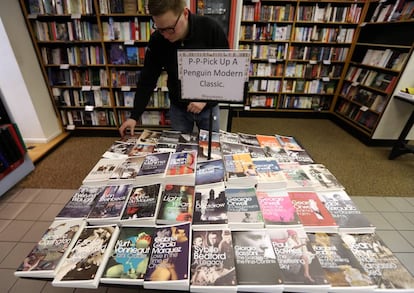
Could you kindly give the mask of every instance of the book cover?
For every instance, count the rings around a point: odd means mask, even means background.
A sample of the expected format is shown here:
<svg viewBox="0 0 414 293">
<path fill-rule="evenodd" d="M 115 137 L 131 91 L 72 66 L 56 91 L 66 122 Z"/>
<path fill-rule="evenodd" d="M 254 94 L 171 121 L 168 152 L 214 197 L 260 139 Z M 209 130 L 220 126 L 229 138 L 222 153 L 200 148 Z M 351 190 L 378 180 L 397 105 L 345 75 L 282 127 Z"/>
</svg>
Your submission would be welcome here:
<svg viewBox="0 0 414 293">
<path fill-rule="evenodd" d="M 175 143 L 161 143 L 159 142 L 155 145 L 154 152 L 161 153 L 167 152 L 172 153 L 176 152 L 177 146 L 177 144 Z"/>
<path fill-rule="evenodd" d="M 236 272 L 238 287 L 238 291 L 247 292 L 283 292 L 283 275 L 281 271 L 275 254 L 273 250 L 270 238 L 267 234 L 265 229 L 256 229 L 254 230 L 232 231 L 232 235 L 236 266 Z"/>
<path fill-rule="evenodd" d="M 92 184 L 105 183 L 107 182 L 114 171 L 125 159 L 111 159 L 103 158 L 99 160 L 98 161 L 88 174 L 85 177 L 82 183 L 85 184 Z"/>
<path fill-rule="evenodd" d="M 105 186 L 104 190 L 100 195 L 95 205 L 92 209 L 87 218 L 88 223 L 100 224 L 112 222 L 119 220 L 121 216 L 132 186 L 131 184 L 116 184 Z"/>
<path fill-rule="evenodd" d="M 225 172 L 224 164 L 222 159 L 215 160 L 210 160 L 199 162 L 197 162 L 196 168 L 195 181 L 195 185 L 202 185 L 219 183 L 220 182 L 224 182 Z"/>
<path fill-rule="evenodd" d="M 136 179 L 136 183 L 149 183 L 149 180 L 164 180 L 167 166 L 169 160 L 170 154 L 168 151 L 163 153 L 155 153 L 146 155 L 144 160 L 138 173 L 138 177 Z"/>
<path fill-rule="evenodd" d="M 256 190 L 256 194 L 258 201 L 262 214 L 264 222 L 266 228 L 276 226 L 302 226 L 301 222 L 293 204 L 287 192 L 283 189 L 277 190 L 272 189 L 270 190 Z"/>
<path fill-rule="evenodd" d="M 133 144 L 129 143 L 119 142 L 115 141 L 104 153 L 102 156 L 103 158 L 112 159 L 124 159 L 128 158 L 128 155 L 133 146 Z"/>
<path fill-rule="evenodd" d="M 168 130 L 163 130 L 158 140 L 158 143 L 171 143 L 176 144 L 180 141 L 181 133 L 180 131 Z"/>
<path fill-rule="evenodd" d="M 267 232 L 271 240 L 279 265 L 284 277 L 284 291 L 293 292 L 327 292 L 330 287 L 330 285 L 312 247 L 309 242 L 307 235 L 303 227 L 271 227 Z"/>
<path fill-rule="evenodd" d="M 320 185 L 318 181 L 309 175 L 302 169 L 300 165 L 286 164 L 281 165 L 282 171 L 287 181 L 287 185 L 286 186 L 287 190 L 292 191 L 315 191 L 315 188 Z"/>
<path fill-rule="evenodd" d="M 154 144 L 136 143 L 138 144 L 133 145 L 128 154 L 129 157 L 138 156 L 145 156 L 145 155 L 153 153 L 155 148 L 155 146 Z"/>
<path fill-rule="evenodd" d="M 256 177 L 257 183 L 256 189 L 276 189 L 285 188 L 287 185 L 287 181 L 276 160 L 272 158 L 265 158 L 261 159 L 253 159 L 252 161 L 254 165 L 257 175 Z"/>
<path fill-rule="evenodd" d="M 150 289 L 189 290 L 190 280 L 190 259 L 191 255 L 190 251 L 191 239 L 191 224 L 188 222 L 176 224 L 156 227 L 151 250 L 150 258 L 144 278 L 144 289 Z"/>
<path fill-rule="evenodd" d="M 160 183 L 155 184 L 143 185 L 137 186 L 133 186 L 122 214 L 120 221 L 121 225 L 130 224 L 151 224 L 155 225 L 155 219 L 160 199 L 162 188 Z"/>
<path fill-rule="evenodd" d="M 290 136 L 276 134 L 276 137 L 282 147 L 288 150 L 304 150 L 294 137 Z"/>
<path fill-rule="evenodd" d="M 344 190 L 345 188 L 330 171 L 324 165 L 320 164 L 309 164 L 307 165 L 302 165 L 301 167 L 310 178 L 318 183 L 315 187 L 316 192 L 317 191 Z"/>
<path fill-rule="evenodd" d="M 256 135 L 252 134 L 241 133 L 239 132 L 236 134 L 238 134 L 240 143 L 242 143 L 248 145 L 256 146 L 260 146 L 259 142 L 257 139 Z"/>
<path fill-rule="evenodd" d="M 414 278 L 411 274 L 393 253 L 385 244 L 381 238 L 376 233 L 358 234 L 343 233 L 341 235 L 342 239 L 350 249 L 366 271 L 377 287 L 374 291 L 379 292 L 405 292 L 412 291 L 414 287 Z"/>
<path fill-rule="evenodd" d="M 110 182 L 115 182 L 119 181 L 126 182 L 130 182 L 132 183 L 138 177 L 138 173 L 142 165 L 145 158 L 146 157 L 140 156 L 142 157 L 129 157 L 124 160 L 121 164 L 117 166 L 109 178 Z"/>
<path fill-rule="evenodd" d="M 176 144 L 175 152 L 193 151 L 197 151 L 198 153 L 198 144 L 194 143 L 183 143 L 179 142 L 181 143 Z"/>
<path fill-rule="evenodd" d="M 190 267 L 190 292 L 205 292 L 209 291 L 222 292 L 236 292 L 237 288 L 237 281 L 236 277 L 234 252 L 231 232 L 228 228 L 218 229 L 212 229 L 207 225 L 205 228 L 193 229 L 192 240 L 191 260 Z"/>
<path fill-rule="evenodd" d="M 240 143 L 239 137 L 237 133 L 228 132 L 223 130 L 219 130 L 219 142 L 221 143 L 225 142 L 234 143 Z"/>
<path fill-rule="evenodd" d="M 209 147 L 207 142 L 203 141 L 201 141 L 198 146 L 197 161 L 204 161 L 209 159 Z M 213 141 L 211 142 L 210 155 L 210 159 L 222 159 L 222 154 L 220 144 L 221 143 Z"/>
<path fill-rule="evenodd" d="M 287 149 L 286 152 L 287 154 L 293 162 L 296 162 L 301 165 L 312 164 L 314 163 L 314 161 L 311 156 L 310 156 L 306 150 L 291 150 Z"/>
<path fill-rule="evenodd" d="M 338 226 L 338 232 L 349 233 L 371 233 L 375 232 L 375 227 L 365 215 L 360 211 L 356 205 L 349 196 L 344 190 L 333 191 L 317 192 L 318 197 L 325 206 L 335 220 Z"/>
<path fill-rule="evenodd" d="M 233 187 L 242 186 L 247 187 L 254 186 L 257 182 L 257 173 L 251 157 L 249 153 L 237 153 L 239 154 L 225 155 L 223 156 L 223 160 L 225 168 L 226 180 L 226 186 L 235 186 Z"/>
<path fill-rule="evenodd" d="M 221 142 L 220 143 L 220 144 L 222 155 L 228 155 L 240 153 L 247 153 L 248 151 L 248 146 L 240 143 Z"/>
<path fill-rule="evenodd" d="M 373 292 L 374 288 L 376 287 L 360 263 L 356 258 L 350 249 L 341 238 L 340 234 L 334 233 L 324 233 L 307 233 L 311 245 L 320 263 L 331 286 L 328 292 L 342 292 L 346 291 L 351 292 Z"/>
<path fill-rule="evenodd" d="M 265 152 L 263 148 L 256 146 L 247 146 L 248 151 L 253 159 L 260 158 L 265 158 L 267 157 Z"/>
<path fill-rule="evenodd" d="M 227 208 L 228 226 L 232 229 L 240 229 L 247 228 L 251 229 L 256 228 L 263 228 L 264 226 L 263 218 L 258 201 L 256 194 L 256 191 L 254 187 L 236 188 L 227 188 L 226 186 L 225 192 L 227 203 Z"/>
<path fill-rule="evenodd" d="M 192 223 L 193 227 L 200 225 L 208 225 L 210 228 L 214 225 L 222 226 L 227 224 L 227 203 L 225 193 L 225 187 L 223 182 L 212 185 L 196 185 L 195 190 L 194 207 Z"/>
<path fill-rule="evenodd" d="M 157 131 L 153 131 L 148 129 L 144 129 L 138 139 L 138 143 L 152 144 L 156 144 L 158 141 L 162 133 Z"/>
<path fill-rule="evenodd" d="M 87 226 L 83 228 L 73 247 L 70 250 L 67 256 L 63 259 L 61 264 L 52 283 L 53 286 L 62 287 L 85 288 L 93 289 L 98 287 L 100 278 L 105 268 L 106 263 L 111 253 L 119 232 L 118 226 L 114 225 L 103 225 L 101 226 Z"/>
<path fill-rule="evenodd" d="M 320 200 L 318 196 L 315 192 L 288 192 L 289 196 L 302 224 L 307 232 L 338 232 L 338 226 L 336 222 L 330 213 L 323 204 Z"/>
<path fill-rule="evenodd" d="M 192 221 L 193 214 L 194 200 L 194 196 L 195 190 L 194 186 L 189 185 L 173 184 L 165 184 L 162 194 L 156 219 L 156 224 L 170 224 L 179 222 Z"/>
<path fill-rule="evenodd" d="M 56 220 L 52 222 L 41 238 L 17 269 L 13 275 L 21 277 L 52 278 L 55 276 L 55 272 L 66 253 L 79 235 L 86 223 L 84 219 L 68 219 L 66 220 Z"/>
<path fill-rule="evenodd" d="M 265 146 L 263 149 L 266 155 L 266 157 L 268 157 L 276 159 L 277 163 L 280 164 L 284 164 L 291 163 L 293 162 L 291 158 L 285 149 L 280 147 L 276 147 Z"/>
<path fill-rule="evenodd" d="M 94 206 L 97 198 L 99 198 L 105 187 L 106 186 L 92 186 L 82 185 L 74 194 L 71 198 L 60 211 L 56 216 L 56 219 L 82 218 L 87 218 L 91 210 Z"/>
<path fill-rule="evenodd" d="M 270 146 L 271 147 L 281 147 L 281 145 L 280 143 L 275 136 L 270 135 L 266 135 L 256 134 L 256 137 L 259 143 L 260 147 Z"/>
<path fill-rule="evenodd" d="M 195 175 L 197 156 L 197 151 L 192 150 L 194 151 L 182 152 L 171 153 L 169 161 L 166 169 L 165 182 L 168 183 L 177 183 L 191 185 L 195 185 Z"/>
<path fill-rule="evenodd" d="M 104 271 L 100 280 L 101 283 L 113 284 L 142 285 L 144 281 L 144 277 L 148 264 L 155 227 L 130 226 L 129 225 L 120 227 L 120 231 L 111 255 L 107 263 Z"/>
</svg>

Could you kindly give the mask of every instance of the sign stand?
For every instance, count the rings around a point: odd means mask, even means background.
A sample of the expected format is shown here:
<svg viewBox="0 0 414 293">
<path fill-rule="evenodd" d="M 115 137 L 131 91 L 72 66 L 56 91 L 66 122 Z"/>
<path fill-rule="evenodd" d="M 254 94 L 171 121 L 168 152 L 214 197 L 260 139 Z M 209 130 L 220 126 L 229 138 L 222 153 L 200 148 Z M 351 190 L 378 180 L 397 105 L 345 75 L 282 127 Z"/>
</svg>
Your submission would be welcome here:
<svg viewBox="0 0 414 293">
<path fill-rule="evenodd" d="M 218 102 L 244 104 L 247 96 L 250 62 L 251 54 L 250 50 L 217 49 L 217 50 L 177 50 L 178 70 L 178 76 L 181 86 L 181 99 L 186 101 L 209 102 Z M 212 134 L 213 118 L 212 108 L 209 108 L 208 160 L 212 159 L 211 158 Z"/>
</svg>

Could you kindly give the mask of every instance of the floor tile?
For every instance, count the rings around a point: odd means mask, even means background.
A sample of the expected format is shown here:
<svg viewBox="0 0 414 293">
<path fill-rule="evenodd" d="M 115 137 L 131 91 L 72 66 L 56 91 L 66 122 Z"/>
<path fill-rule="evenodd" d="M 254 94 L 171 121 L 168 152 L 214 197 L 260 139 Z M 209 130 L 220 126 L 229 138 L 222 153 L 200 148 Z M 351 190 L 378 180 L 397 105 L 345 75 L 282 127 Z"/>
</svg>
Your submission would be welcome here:
<svg viewBox="0 0 414 293">
<path fill-rule="evenodd" d="M 380 213 L 376 212 L 365 212 L 363 213 L 376 228 L 376 230 L 393 230 L 394 228 Z"/>
<path fill-rule="evenodd" d="M 411 212 L 405 212 L 401 213 L 413 224 L 413 230 L 414 228 L 414 207 Z"/>
<path fill-rule="evenodd" d="M 60 194 L 57 196 L 54 202 L 56 204 L 66 204 L 69 200 L 75 193 L 78 190 L 67 189 L 63 189 L 65 190 L 61 190 Z"/>
<path fill-rule="evenodd" d="M 16 202 L 14 203 L 21 202 L 32 202 L 41 191 L 43 189 L 38 189 L 26 188 L 28 189 L 23 189 L 10 200 L 10 202 Z"/>
<path fill-rule="evenodd" d="M 414 253 L 414 247 L 397 231 L 385 231 L 381 230 L 376 232 L 379 236 L 390 249 L 395 253 L 397 252 Z"/>
<path fill-rule="evenodd" d="M 395 229 L 400 230 L 413 230 L 413 225 L 402 213 L 398 212 L 383 212 L 382 215 Z"/>
<path fill-rule="evenodd" d="M 101 286 L 96 289 L 92 290 L 88 289 L 84 289 L 80 288 L 75 289 L 74 293 L 106 293 L 108 288 L 107 287 L 103 287 Z"/>
<path fill-rule="evenodd" d="M 398 211 L 403 212 L 409 212 L 414 210 L 414 206 L 411 205 L 411 204 L 406 198 L 402 197 L 387 197 L 386 200 L 392 204 Z"/>
<path fill-rule="evenodd" d="M 17 242 L 0 242 L 0 264 L 4 259 L 15 246 L 16 246 Z"/>
<path fill-rule="evenodd" d="M 10 290 L 9 293 L 14 293 L 31 292 L 29 293 L 36 292 L 42 292 L 43 287 L 44 287 L 46 282 L 45 281 L 29 279 L 18 278 L 16 282 Z"/>
<path fill-rule="evenodd" d="M 411 231 L 399 231 L 400 234 L 414 247 L 414 233 Z"/>
<path fill-rule="evenodd" d="M 10 252 L 4 259 L 0 264 L 0 268 L 5 269 L 14 269 L 14 270 L 22 263 L 24 259 L 33 248 L 33 243 L 18 243 Z"/>
<path fill-rule="evenodd" d="M 0 292 L 9 292 L 10 288 L 17 282 L 17 278 L 14 275 L 14 269 L 0 269 Z M 25 291 L 28 292 L 33 292 L 31 291 Z"/>
<path fill-rule="evenodd" d="M 405 197 L 405 198 L 414 208 L 414 197 Z"/>
<path fill-rule="evenodd" d="M 395 253 L 396 256 L 400 261 L 410 272 L 414 277 L 414 253 Z"/>
<path fill-rule="evenodd" d="M 25 234 L 21 240 L 21 242 L 28 242 L 37 243 L 42 237 L 49 227 L 51 223 L 46 221 L 38 221 L 33 224 L 29 231 Z"/>
<path fill-rule="evenodd" d="M 0 220 L 0 233 L 13 221 L 11 220 Z"/>
<path fill-rule="evenodd" d="M 373 205 L 365 198 L 367 197 L 359 196 L 354 196 L 350 198 L 352 199 L 352 200 L 356 205 L 361 212 L 370 211 L 377 211 Z"/>
<path fill-rule="evenodd" d="M 58 213 L 60 212 L 64 205 L 62 204 L 51 204 L 45 211 L 38 219 L 38 221 L 48 221 L 52 222 Z"/>
<path fill-rule="evenodd" d="M 397 208 L 392 205 L 391 203 L 386 200 L 386 198 L 382 197 L 372 196 L 374 197 L 366 197 L 369 202 L 375 207 L 377 211 L 383 212 L 388 211 L 388 212 L 397 211 Z"/>
<path fill-rule="evenodd" d="M 44 287 L 42 291 L 42 293 L 70 293 L 74 292 L 75 289 L 73 288 L 55 287 L 51 285 L 51 282 L 47 282 Z"/>
<path fill-rule="evenodd" d="M 13 188 L 8 191 L 0 197 L 0 202 L 8 202 L 13 201 L 16 196 L 21 192 L 24 191 L 22 190 L 24 189 L 15 187 L 16 188 Z"/>
<path fill-rule="evenodd" d="M 13 203 L 15 202 L 9 202 L 11 203 L 7 203 L 5 207 L 2 210 L 0 214 L 0 219 L 12 220 L 16 218 L 26 207 L 29 203 L 25 202 Z"/>
<path fill-rule="evenodd" d="M 14 220 L 10 222 L 10 224 L 1 232 L 0 233 L 0 241 L 20 241 L 21 239 L 27 232 L 33 224 L 33 222 L 31 221 L 24 221 Z"/>
<path fill-rule="evenodd" d="M 58 195 L 62 192 L 58 189 L 42 189 L 42 191 L 34 198 L 33 202 L 40 203 L 52 203 L 60 196 Z"/>
<path fill-rule="evenodd" d="M 19 214 L 16 218 L 16 220 L 21 220 L 36 221 L 46 210 L 49 206 L 49 204 L 39 203 L 29 203 Z"/>
</svg>

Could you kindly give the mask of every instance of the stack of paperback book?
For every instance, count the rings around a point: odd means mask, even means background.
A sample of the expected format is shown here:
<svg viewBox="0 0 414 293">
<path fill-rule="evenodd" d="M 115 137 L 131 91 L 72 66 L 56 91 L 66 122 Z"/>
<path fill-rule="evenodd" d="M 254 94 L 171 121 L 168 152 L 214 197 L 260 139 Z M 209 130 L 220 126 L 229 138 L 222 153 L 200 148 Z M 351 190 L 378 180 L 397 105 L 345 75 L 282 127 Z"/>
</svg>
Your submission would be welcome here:
<svg viewBox="0 0 414 293">
<path fill-rule="evenodd" d="M 344 187 L 323 164 L 315 162 L 294 137 L 278 135 L 260 135 L 224 132 L 214 133 L 214 155 L 208 160 L 205 152 L 207 137 L 206 130 L 196 134 L 183 134 L 173 131 L 158 132 L 146 130 L 140 134 L 114 141 L 83 181 L 79 188 L 61 210 L 37 244 L 27 255 L 15 272 L 16 276 L 28 278 L 48 278 L 55 287 L 96 288 L 101 284 L 138 285 L 148 289 L 177 290 L 196 292 L 345 292 L 407 292 L 414 288 L 414 279 L 411 275 L 375 232 L 375 226 L 363 215 L 347 193 Z"/>
</svg>

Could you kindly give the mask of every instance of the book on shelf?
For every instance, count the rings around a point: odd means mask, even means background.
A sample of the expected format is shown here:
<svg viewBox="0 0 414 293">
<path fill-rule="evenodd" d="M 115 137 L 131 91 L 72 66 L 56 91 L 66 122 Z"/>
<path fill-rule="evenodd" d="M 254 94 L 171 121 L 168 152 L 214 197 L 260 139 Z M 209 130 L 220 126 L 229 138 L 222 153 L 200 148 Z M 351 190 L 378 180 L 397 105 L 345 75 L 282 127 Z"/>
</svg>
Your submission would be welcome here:
<svg viewBox="0 0 414 293">
<path fill-rule="evenodd" d="M 277 258 L 274 252 L 270 238 L 265 229 L 255 229 L 253 230 L 232 231 L 232 235 L 235 258 L 236 265 L 237 291 L 244 292 L 283 292 L 283 274 L 277 261 Z"/>
<path fill-rule="evenodd" d="M 274 189 L 285 188 L 287 185 L 287 181 L 276 160 L 272 158 L 264 158 L 260 159 L 253 159 L 252 161 L 254 165 L 257 174 L 256 179 L 257 182 L 256 187 L 258 190 L 263 189 Z"/>
<path fill-rule="evenodd" d="M 101 158 L 84 178 L 82 184 L 88 184 L 92 185 L 105 183 L 107 182 L 114 171 L 125 159 L 113 159 Z"/>
<path fill-rule="evenodd" d="M 327 279 L 315 252 L 310 244 L 306 233 L 303 227 L 273 227 L 266 230 L 271 240 L 279 265 L 284 277 L 284 291 L 291 292 L 328 292 L 330 285 Z"/>
<path fill-rule="evenodd" d="M 414 287 L 414 278 L 412 275 L 391 250 L 377 234 L 373 233 L 362 234 L 346 233 L 341 233 L 341 237 L 344 242 L 350 249 L 368 274 L 368 275 L 376 286 L 375 292 L 410 292 Z"/>
<path fill-rule="evenodd" d="M 121 43 L 113 43 L 110 45 L 109 54 L 109 62 L 112 64 L 126 64 L 125 48 L 123 44 Z"/>
<path fill-rule="evenodd" d="M 103 273 L 106 264 L 112 252 L 112 249 L 118 237 L 119 229 L 118 225 L 99 225 L 97 226 L 87 226 L 83 228 L 73 247 L 71 249 L 60 265 L 52 282 L 52 286 L 61 287 L 84 288 L 92 289 L 97 288 L 99 284 L 99 280 Z"/>
<path fill-rule="evenodd" d="M 159 182 L 164 180 L 167 167 L 170 155 L 170 152 L 164 152 L 162 153 L 154 153 L 146 155 L 144 160 L 138 173 L 138 175 L 135 179 L 135 183 L 137 184 L 139 183 L 144 184 L 152 182 Z"/>
<path fill-rule="evenodd" d="M 190 248 L 191 242 L 191 226 L 190 222 L 185 222 L 176 224 L 160 226 L 156 227 L 149 261 L 144 278 L 144 289 L 151 289 L 189 290 L 190 282 L 190 263 L 191 253 Z"/>
<path fill-rule="evenodd" d="M 99 198 L 105 187 L 105 185 L 97 186 L 93 186 L 81 185 L 65 205 L 54 218 L 59 219 L 84 218 L 87 218 L 90 212 L 94 206 L 97 198 Z"/>
<path fill-rule="evenodd" d="M 80 232 L 86 224 L 85 219 L 76 219 L 54 220 L 45 232 L 42 237 L 24 259 L 14 273 L 15 276 L 22 277 L 47 278 L 53 278 L 58 267 L 62 260 L 67 254 L 75 242 L 75 239 L 79 236 Z"/>
<path fill-rule="evenodd" d="M 337 293 L 338 292 L 373 292 L 376 287 L 366 271 L 353 253 L 348 245 L 344 242 L 339 234 L 335 233 L 326 233 L 321 232 L 317 233 L 307 233 L 311 246 L 315 252 L 318 259 L 325 273 L 327 279 L 331 286 L 329 292 Z"/>
<path fill-rule="evenodd" d="M 164 184 L 159 207 L 157 212 L 156 223 L 159 224 L 171 224 L 180 222 L 191 221 L 193 217 L 194 201 L 195 188 L 194 185 L 168 184 Z"/>
<path fill-rule="evenodd" d="M 371 233 L 375 232 L 376 227 L 372 224 L 370 220 L 363 214 L 349 196 L 344 190 L 337 190 L 335 191 L 317 192 L 318 197 L 335 220 L 338 226 L 338 232 L 349 233 Z"/>
<path fill-rule="evenodd" d="M 227 208 L 228 226 L 232 229 L 244 229 L 263 228 L 264 226 L 263 216 L 262 215 L 256 194 L 256 191 L 254 187 L 235 188 L 227 188 L 226 186 L 225 192 L 227 203 Z"/>
<path fill-rule="evenodd" d="M 132 186 L 130 194 L 119 221 L 121 225 L 137 224 L 142 225 L 146 224 L 155 225 L 156 214 L 157 214 L 162 188 L 161 183 L 155 183 L 153 184 Z"/>
<path fill-rule="evenodd" d="M 100 283 L 106 284 L 137 285 L 142 285 L 144 281 L 144 277 L 148 265 L 152 242 L 155 229 L 155 226 L 126 225 L 121 227 L 120 228 L 119 234 L 100 280 Z"/>
<path fill-rule="evenodd" d="M 224 164 L 222 159 L 213 159 L 208 161 L 197 162 L 196 168 L 195 181 L 195 185 L 203 185 L 214 184 L 224 182 L 225 172 Z"/>
<path fill-rule="evenodd" d="M 224 227 L 220 229 L 215 229 L 205 225 L 204 227 L 194 228 L 192 234 L 192 244 L 190 270 L 191 279 L 190 280 L 190 292 L 237 292 L 237 281 L 235 267 L 235 260 L 233 243 L 230 229 Z"/>
<path fill-rule="evenodd" d="M 318 183 L 314 188 L 317 191 L 343 190 L 346 189 L 329 170 L 322 164 L 308 164 L 306 165 L 302 165 L 301 167 L 310 178 Z"/>
<path fill-rule="evenodd" d="M 318 197 L 317 193 L 313 192 L 288 192 L 289 196 L 302 224 L 307 232 L 338 232 L 338 225 L 333 217 Z"/>
<path fill-rule="evenodd" d="M 197 158 L 197 151 L 193 151 L 186 152 L 179 152 L 171 153 L 169 161 L 167 165 L 165 179 L 165 183 L 177 183 L 189 185 L 195 185 L 195 177 Z"/>
<path fill-rule="evenodd" d="M 225 187 L 224 182 L 219 182 L 215 184 L 201 185 L 195 185 L 194 207 L 192 223 L 193 227 L 197 226 L 201 226 L 208 225 L 209 227 L 218 226 L 225 226 L 227 223 L 227 203 L 225 193 Z"/>
<path fill-rule="evenodd" d="M 270 189 L 268 190 L 256 190 L 256 194 L 262 215 L 265 226 L 267 228 L 275 226 L 287 226 L 291 227 L 296 226 L 302 226 L 299 217 L 293 204 L 288 194 L 285 189 Z"/>
<path fill-rule="evenodd" d="M 138 177 L 138 173 L 142 165 L 145 158 L 142 156 L 139 157 L 137 156 L 135 157 L 129 157 L 123 160 L 121 164 L 118 165 L 112 173 L 109 178 L 109 182 L 128 182 L 133 183 L 136 178 Z"/>
<path fill-rule="evenodd" d="M 93 224 L 107 224 L 119 221 L 121 217 L 129 195 L 130 194 L 132 185 L 130 184 L 112 184 L 105 186 L 103 190 L 98 197 L 94 206 L 91 210 L 87 218 L 88 223 Z"/>
</svg>

